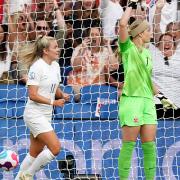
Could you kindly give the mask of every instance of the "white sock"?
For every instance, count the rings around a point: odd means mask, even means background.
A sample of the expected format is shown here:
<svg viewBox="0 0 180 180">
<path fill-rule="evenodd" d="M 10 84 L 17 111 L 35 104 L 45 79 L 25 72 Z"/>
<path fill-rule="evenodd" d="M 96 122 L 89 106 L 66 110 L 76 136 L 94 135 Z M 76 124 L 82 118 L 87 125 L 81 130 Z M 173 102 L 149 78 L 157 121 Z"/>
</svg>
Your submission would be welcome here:
<svg viewBox="0 0 180 180">
<path fill-rule="evenodd" d="M 26 171 L 31 165 L 35 159 L 34 157 L 33 157 L 28 153 L 21 164 L 20 167 L 19 171 L 15 179 L 15 180 L 19 180 L 19 176 L 21 172 Z"/>
<path fill-rule="evenodd" d="M 53 160 L 55 157 L 49 149 L 46 149 L 44 150 L 39 154 L 31 165 L 26 172 L 34 176 L 36 172 L 37 172 Z"/>
</svg>

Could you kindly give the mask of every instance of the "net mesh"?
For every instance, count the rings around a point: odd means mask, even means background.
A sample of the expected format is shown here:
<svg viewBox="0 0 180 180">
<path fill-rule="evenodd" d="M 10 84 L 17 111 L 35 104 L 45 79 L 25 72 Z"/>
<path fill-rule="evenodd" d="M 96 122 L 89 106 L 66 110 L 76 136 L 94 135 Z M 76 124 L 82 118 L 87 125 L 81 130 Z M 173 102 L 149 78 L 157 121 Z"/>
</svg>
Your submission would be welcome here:
<svg viewBox="0 0 180 180">
<path fill-rule="evenodd" d="M 118 180 L 118 158 L 120 149 L 122 145 L 122 136 L 118 118 L 118 102 L 124 77 L 123 68 L 118 55 L 117 37 L 118 27 L 118 23 L 123 13 L 123 8 L 126 4 L 126 1 L 121 1 L 111 0 L 74 1 L 66 0 L 62 1 L 40 0 L 28 0 L 24 1 L 14 0 L 7 0 L 4 2 L 0 0 L 0 19 L 1 23 L 0 28 L 0 73 L 1 77 L 0 82 L 0 152 L 4 149 L 10 149 L 15 151 L 19 154 L 20 164 L 28 152 L 30 143 L 29 137 L 30 133 L 23 120 L 23 114 L 28 95 L 26 83 L 29 64 L 25 63 L 19 58 L 21 52 L 34 42 L 38 35 L 50 35 L 57 39 L 60 50 L 60 57 L 58 62 L 61 70 L 61 89 L 70 95 L 70 101 L 65 104 L 63 108 L 59 107 L 54 108 L 52 125 L 61 143 L 61 152 L 52 162 L 37 173 L 35 179 L 89 179 Z M 149 0 L 140 2 L 135 17 L 148 19 L 153 30 L 153 41 L 149 47 L 155 62 L 153 75 L 155 81 L 162 89 L 169 98 L 179 106 L 180 101 L 179 96 L 179 52 L 178 36 L 179 31 L 178 6 L 179 2 L 175 0 L 170 3 L 166 3 L 162 5 L 164 1 Z M 156 139 L 157 147 L 157 167 L 156 180 L 180 179 L 180 130 L 179 111 L 169 110 L 165 113 L 159 101 L 157 101 L 158 123 L 158 127 Z M 133 155 L 131 168 L 129 179 L 138 180 L 145 179 L 143 166 L 143 154 L 139 137 Z M 7 180 L 13 180 L 19 170 L 19 165 L 17 168 L 9 172 L 4 171 L 0 168 L 0 179 Z M 166 26 L 173 21 L 167 32 L 173 35 L 173 42 L 169 39 L 163 40 L 158 40 L 161 34 L 167 31 Z M 173 60 L 173 64 L 164 63 L 167 56 L 169 60 Z M 174 44 L 176 49 L 175 51 L 170 50 L 174 48 L 168 44 Z M 78 57 L 82 60 L 80 62 L 76 61 Z"/>
</svg>

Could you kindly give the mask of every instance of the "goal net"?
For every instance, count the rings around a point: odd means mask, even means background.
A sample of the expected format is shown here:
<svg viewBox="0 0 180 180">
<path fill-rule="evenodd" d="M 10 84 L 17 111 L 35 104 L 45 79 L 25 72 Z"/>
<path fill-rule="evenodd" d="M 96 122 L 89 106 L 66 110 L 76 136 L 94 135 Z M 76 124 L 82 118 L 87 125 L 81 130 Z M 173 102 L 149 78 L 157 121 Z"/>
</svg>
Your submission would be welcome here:
<svg viewBox="0 0 180 180">
<path fill-rule="evenodd" d="M 52 125 L 61 143 L 61 150 L 59 154 L 51 163 L 46 166 L 35 175 L 35 179 L 42 180 L 54 179 L 109 180 L 118 180 L 118 158 L 122 143 L 122 135 L 118 115 L 118 104 L 124 79 L 123 66 L 119 55 L 118 40 L 118 26 L 126 5 L 126 0 L 49 0 L 2 0 L 0 3 L 0 55 L 0 152 L 7 148 L 18 153 L 20 165 L 29 150 L 30 140 L 30 130 L 24 125 L 23 115 L 25 106 L 28 99 L 28 92 L 26 84 L 29 64 L 24 63 L 23 59 L 19 59 L 21 51 L 32 44 L 39 35 L 43 36 L 48 35 L 56 38 L 60 49 L 60 53 L 58 61 L 61 72 L 61 82 L 60 86 L 62 91 L 70 95 L 70 100 L 62 107 L 54 107 L 52 121 Z M 179 51 L 180 45 L 180 26 L 178 14 L 178 8 L 179 0 L 174 0 L 165 2 L 160 0 L 143 0 L 138 3 L 138 8 L 133 16 L 134 17 L 148 20 L 151 26 L 153 37 L 149 47 L 154 62 L 153 79 L 164 93 L 180 108 L 180 101 L 179 97 L 180 83 L 179 63 L 180 55 Z M 180 179 L 180 110 L 169 110 L 165 113 L 159 101 L 155 100 L 157 105 L 158 123 L 156 140 L 157 150 L 157 159 L 156 180 L 176 180 Z M 141 180 L 145 179 L 143 162 L 143 154 L 139 136 L 133 154 L 132 162 L 129 178 L 131 180 Z M 11 180 L 15 179 L 20 166 L 9 172 L 3 171 L 0 167 L 0 179 L 7 180 Z M 167 36 L 163 36 L 165 32 Z"/>
</svg>

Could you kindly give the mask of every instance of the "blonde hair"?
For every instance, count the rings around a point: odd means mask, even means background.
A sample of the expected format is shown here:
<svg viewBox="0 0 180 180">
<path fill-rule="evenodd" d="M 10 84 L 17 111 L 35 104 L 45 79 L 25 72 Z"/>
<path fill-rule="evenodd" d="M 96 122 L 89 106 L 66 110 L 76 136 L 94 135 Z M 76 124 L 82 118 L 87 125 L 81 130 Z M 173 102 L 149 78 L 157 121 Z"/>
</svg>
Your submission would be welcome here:
<svg viewBox="0 0 180 180">
<path fill-rule="evenodd" d="M 21 62 L 22 60 L 23 62 L 23 63 L 27 64 L 28 67 L 30 67 L 37 59 L 42 57 L 43 55 L 43 50 L 49 47 L 50 43 L 50 42 L 55 40 L 56 42 L 56 39 L 52 37 L 48 36 L 39 36 L 34 43 L 28 44 L 21 48 L 18 56 Z"/>
</svg>

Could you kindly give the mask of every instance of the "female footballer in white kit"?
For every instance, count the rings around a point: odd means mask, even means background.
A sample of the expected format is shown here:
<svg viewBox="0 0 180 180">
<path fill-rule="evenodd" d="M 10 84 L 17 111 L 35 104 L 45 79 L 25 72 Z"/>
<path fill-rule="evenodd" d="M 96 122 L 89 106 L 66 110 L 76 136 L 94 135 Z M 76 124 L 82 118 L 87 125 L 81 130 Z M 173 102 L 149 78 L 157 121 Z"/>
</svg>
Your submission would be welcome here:
<svg viewBox="0 0 180 180">
<path fill-rule="evenodd" d="M 46 36 L 42 36 L 37 39 L 35 43 L 31 47 L 25 48 L 21 55 L 23 59 L 27 61 L 27 63 L 31 62 L 30 70 L 29 70 L 27 83 L 29 96 L 28 101 L 25 108 L 24 115 L 24 120 L 26 125 L 30 130 L 30 148 L 29 152 L 26 156 L 21 165 L 18 175 L 16 176 L 16 180 L 31 180 L 37 171 L 38 171 L 55 158 L 58 154 L 60 150 L 60 142 L 51 125 L 52 113 L 53 106 L 63 106 L 65 102 L 69 100 L 69 95 L 61 91 L 59 87 L 60 79 L 60 70 L 59 65 L 56 61 L 59 57 L 59 50 L 57 42 L 54 38 Z"/>
</svg>

